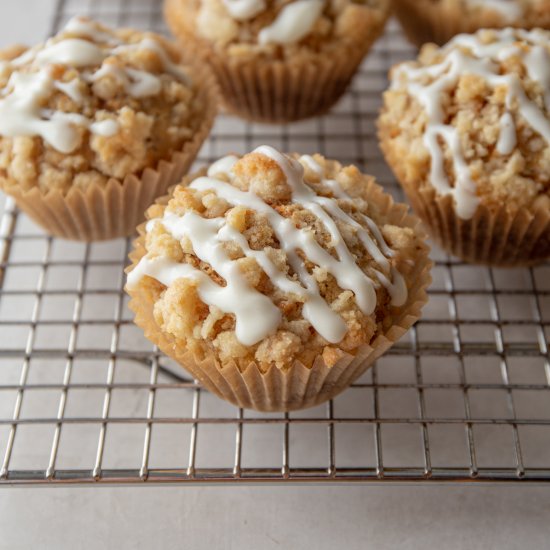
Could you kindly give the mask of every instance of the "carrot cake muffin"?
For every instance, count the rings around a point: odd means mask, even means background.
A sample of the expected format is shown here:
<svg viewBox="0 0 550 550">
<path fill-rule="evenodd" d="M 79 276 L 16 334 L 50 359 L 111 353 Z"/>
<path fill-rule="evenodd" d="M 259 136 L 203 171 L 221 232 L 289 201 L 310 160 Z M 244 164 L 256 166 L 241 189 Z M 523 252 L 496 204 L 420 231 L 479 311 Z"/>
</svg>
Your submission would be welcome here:
<svg viewBox="0 0 550 550">
<path fill-rule="evenodd" d="M 238 405 L 263 410 L 288 410 L 313 406 L 340 393 L 418 319 L 430 279 L 428 249 L 415 217 L 408 215 L 406 206 L 394 203 L 373 180 L 353 166 L 344 167 L 321 156 L 287 156 L 265 145 L 242 157 L 226 156 L 174 188 L 172 194 L 148 209 L 149 222 L 141 227 L 129 270 L 127 287 L 137 322 L 147 337 L 191 372 L 206 388 Z"/>
<path fill-rule="evenodd" d="M 44 43 L 31 48 L 14 47 L 0 53 L 0 187 L 15 198 L 19 206 L 48 231 L 62 237 L 86 240 L 105 239 L 131 234 L 151 202 L 186 172 L 207 134 L 213 121 L 216 101 L 215 86 L 203 69 L 180 64 L 180 55 L 167 40 L 157 35 L 131 30 L 114 30 L 87 19 L 77 17 L 69 21 L 61 32 Z"/>
<path fill-rule="evenodd" d="M 508 266 L 536 263 L 550 256 L 550 32 L 539 30 L 529 31 L 510 29 L 483 30 L 473 35 L 458 35 L 444 49 L 429 45 L 423 48 L 417 61 L 397 65 L 391 72 L 391 87 L 384 95 L 384 107 L 378 122 L 381 145 L 387 160 L 406 192 L 414 208 L 432 234 L 446 250 L 468 261 Z"/>
<path fill-rule="evenodd" d="M 194 45 L 210 64 L 217 76 L 227 108 L 248 119 L 270 122 L 284 122 L 310 117 L 325 112 L 341 97 L 369 48 L 382 32 L 389 12 L 389 0 L 165 0 L 166 22 L 185 48 Z"/>
<path fill-rule="evenodd" d="M 442 45 L 454 36 L 461 33 L 472 33 L 483 28 L 502 28 L 510 26 L 526 29 L 531 29 L 536 27 L 550 28 L 550 0 L 393 0 L 395 12 L 409 40 L 419 47 L 427 42 L 433 42 Z"/>
</svg>

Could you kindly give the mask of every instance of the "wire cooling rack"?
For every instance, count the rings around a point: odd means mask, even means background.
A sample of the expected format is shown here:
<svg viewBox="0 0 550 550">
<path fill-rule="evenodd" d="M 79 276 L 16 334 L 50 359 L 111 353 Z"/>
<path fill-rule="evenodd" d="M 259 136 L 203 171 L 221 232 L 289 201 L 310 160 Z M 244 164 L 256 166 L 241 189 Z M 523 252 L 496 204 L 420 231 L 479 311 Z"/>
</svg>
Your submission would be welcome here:
<svg viewBox="0 0 550 550">
<path fill-rule="evenodd" d="M 434 249 L 434 281 L 423 319 L 396 346 L 346 392 L 324 406 L 290 414 L 263 414 L 234 408 L 210 395 L 146 341 L 132 322 L 123 288 L 129 240 L 84 245 L 48 238 L 7 200 L 0 227 L 0 484 L 264 481 L 268 482 L 465 481 L 550 481 L 550 359 L 547 342 L 550 323 L 550 264 L 527 270 L 497 270 L 465 265 Z M 198 165 L 230 152 L 243 153 L 263 143 L 301 152 L 319 152 L 366 169 L 399 198 L 403 197 L 378 151 L 374 122 L 390 64 L 415 55 L 392 21 L 385 36 L 377 43 L 354 82 L 352 89 L 329 116 L 289 126 L 252 125 L 222 114 L 198 159 Z M 158 0 L 67 1 L 58 3 L 52 32 L 76 13 L 91 15 L 109 23 L 164 31 Z"/>
</svg>

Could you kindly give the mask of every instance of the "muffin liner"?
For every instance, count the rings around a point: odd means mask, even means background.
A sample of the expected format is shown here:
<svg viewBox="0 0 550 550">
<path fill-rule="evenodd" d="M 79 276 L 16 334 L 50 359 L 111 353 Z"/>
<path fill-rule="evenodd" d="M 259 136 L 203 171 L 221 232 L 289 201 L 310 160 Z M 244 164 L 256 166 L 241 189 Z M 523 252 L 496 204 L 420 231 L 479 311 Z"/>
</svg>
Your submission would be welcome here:
<svg viewBox="0 0 550 550">
<path fill-rule="evenodd" d="M 94 183 L 83 189 L 73 187 L 65 194 L 55 188 L 44 192 L 37 187 L 24 191 L 16 184 L 0 181 L 0 187 L 7 194 L 13 197 L 18 207 L 47 232 L 57 237 L 88 242 L 105 240 L 132 235 L 135 231 L 137 225 L 143 221 L 146 209 L 172 185 L 179 182 L 188 171 L 210 131 L 216 114 L 218 97 L 216 84 L 210 71 L 203 67 L 193 67 L 192 74 L 202 83 L 200 92 L 203 96 L 206 104 L 206 110 L 201 123 L 190 140 L 185 142 L 181 150 L 173 153 L 169 161 L 161 159 L 155 169 L 146 168 L 140 176 L 128 174 L 122 182 L 111 178 L 104 187 Z"/>
<path fill-rule="evenodd" d="M 433 238 L 443 249 L 467 262 L 502 267 L 514 267 L 534 265 L 550 258 L 550 211 L 541 209 L 533 211 L 527 208 L 520 208 L 514 213 L 508 212 L 504 207 L 494 210 L 480 203 L 472 219 L 464 220 L 457 216 L 454 205 L 454 198 L 450 195 L 441 196 L 432 188 L 417 189 L 411 185 L 402 185 L 414 210 L 422 220 Z"/>
<path fill-rule="evenodd" d="M 331 53 L 283 60 L 271 60 L 261 57 L 240 59 L 219 52 L 207 42 L 193 35 L 180 19 L 182 7 L 177 0 L 167 0 L 165 4 L 165 18 L 172 31 L 186 48 L 192 47 L 209 63 L 217 78 L 221 90 L 224 107 L 229 111 L 247 120 L 269 123 L 280 123 L 296 121 L 325 113 L 339 100 L 346 90 L 363 59 L 376 39 L 380 36 L 384 28 L 385 21 L 381 22 L 379 28 L 370 28 L 370 34 L 352 47 L 345 47 Z"/>
<path fill-rule="evenodd" d="M 344 94 L 368 49 L 368 47 L 352 56 L 319 59 L 314 62 L 306 60 L 259 62 L 249 61 L 245 63 L 223 58 L 212 53 L 208 58 L 211 66 L 217 76 L 222 92 L 224 105 L 228 111 L 248 120 L 269 123 L 279 123 L 296 121 L 326 113 Z"/>
<path fill-rule="evenodd" d="M 471 33 L 481 28 L 501 28 L 507 24 L 496 12 L 486 11 L 475 16 L 464 12 L 465 8 L 458 2 L 450 5 L 446 3 L 421 0 L 394 0 L 394 11 L 408 39 L 414 44 L 419 47 L 428 42 L 433 42 L 439 45 L 443 45 L 454 36 L 461 33 Z"/>
<path fill-rule="evenodd" d="M 526 207 L 519 208 L 514 212 L 509 211 L 504 204 L 499 208 L 479 204 L 472 218 L 465 220 L 457 215 L 452 194 L 442 195 L 432 186 L 419 181 L 415 182 L 407 181 L 402 159 L 397 152 L 388 147 L 389 129 L 379 126 L 379 141 L 386 160 L 403 188 L 414 211 L 422 221 L 431 237 L 447 252 L 469 263 L 488 265 L 499 267 L 517 267 L 534 265 L 550 258 L 550 211 L 546 208 L 531 209 Z"/>
<path fill-rule="evenodd" d="M 344 390 L 360 376 L 385 352 L 419 319 L 422 307 L 428 299 L 426 290 L 431 281 L 430 270 L 432 264 L 428 257 L 429 247 L 424 242 L 408 276 L 412 282 L 406 305 L 394 311 L 392 327 L 377 336 L 371 344 L 362 346 L 352 353 L 343 352 L 341 357 L 333 366 L 328 366 L 319 355 L 310 368 L 297 361 L 284 371 L 273 366 L 264 371 L 254 362 L 241 371 L 235 363 L 226 364 L 222 368 L 213 355 L 200 357 L 181 347 L 173 336 L 161 331 L 153 317 L 153 298 L 140 290 L 127 290 L 131 298 L 129 307 L 135 314 L 134 323 L 143 329 L 145 336 L 167 355 L 174 359 L 207 389 L 219 397 L 239 407 L 254 409 L 260 411 L 288 411 L 312 407 L 333 398 Z M 368 188 L 370 202 L 375 203 L 388 218 L 388 223 L 410 227 L 423 235 L 418 218 L 407 213 L 407 207 L 402 204 L 396 204 L 390 196 L 384 193 L 381 187 L 371 182 Z M 133 269 L 146 252 L 144 245 L 145 237 L 145 223 L 139 229 L 139 236 L 130 255 L 131 265 L 126 272 Z M 158 202 L 166 204 L 167 196 Z"/>
</svg>

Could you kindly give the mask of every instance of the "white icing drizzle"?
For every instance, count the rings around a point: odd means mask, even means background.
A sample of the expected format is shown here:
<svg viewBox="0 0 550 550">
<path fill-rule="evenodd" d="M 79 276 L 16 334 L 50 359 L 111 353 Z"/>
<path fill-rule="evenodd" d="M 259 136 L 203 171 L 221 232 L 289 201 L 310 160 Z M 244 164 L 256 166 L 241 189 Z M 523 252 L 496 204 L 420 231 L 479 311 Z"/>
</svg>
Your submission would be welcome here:
<svg viewBox="0 0 550 550">
<path fill-rule="evenodd" d="M 550 110 L 550 67 L 548 51 L 544 44 L 548 44 L 548 37 L 540 37 L 543 39 L 537 41 L 536 45 L 525 55 L 523 60 L 529 77 L 533 81 L 538 82 L 545 93 L 545 105 L 547 110 Z M 531 31 L 532 36 L 536 36 L 538 31 Z"/>
<path fill-rule="evenodd" d="M 141 50 L 147 50 L 155 52 L 160 59 L 164 70 L 189 86 L 191 83 L 191 79 L 183 69 L 181 66 L 171 60 L 169 56 L 162 46 L 155 40 L 149 37 L 145 37 L 140 42 L 132 44 L 125 44 L 117 47 L 111 51 L 111 55 L 114 55 L 130 51 Z"/>
<path fill-rule="evenodd" d="M 517 142 L 516 131 L 514 121 L 512 116 L 509 112 L 505 112 L 500 119 L 500 133 L 496 148 L 497 148 L 498 153 L 504 156 L 509 155 L 513 152 Z"/>
<path fill-rule="evenodd" d="M 219 174 L 225 174 L 229 175 L 234 165 L 239 159 L 236 155 L 229 155 L 222 158 L 211 164 L 207 172 L 208 177 L 214 177 Z"/>
<path fill-rule="evenodd" d="M 243 21 L 250 19 L 262 12 L 266 8 L 266 4 L 265 0 L 223 0 L 223 3 L 231 16 L 236 20 Z"/>
<path fill-rule="evenodd" d="M 37 71 L 24 73 L 14 69 L 6 87 L 0 91 L 0 135 L 12 137 L 23 136 L 40 136 L 54 148 L 63 153 L 71 153 L 79 146 L 80 138 L 76 126 L 84 127 L 94 134 L 109 137 L 117 133 L 119 128 L 116 120 L 93 121 L 83 116 L 45 110 L 40 106 L 56 90 L 61 91 L 76 103 L 81 105 L 83 98 L 79 82 L 94 82 L 110 73 L 120 81 L 128 94 L 138 98 L 156 95 L 161 91 L 161 82 L 159 77 L 146 71 L 133 68 L 121 68 L 103 61 L 126 51 L 144 49 L 153 51 L 158 55 L 165 70 L 188 85 L 189 79 L 178 65 L 172 62 L 162 46 L 151 38 L 147 37 L 135 44 L 123 44 L 115 35 L 100 29 L 91 21 L 77 17 L 70 20 L 59 36 L 70 36 L 57 41 L 49 40 L 43 45 L 32 48 L 14 60 L 3 63 L 3 68 L 17 68 L 29 65 Z M 99 69 L 92 73 L 85 71 L 69 82 L 54 80 L 52 68 L 56 64 L 80 69 L 100 65 Z"/>
<path fill-rule="evenodd" d="M 339 199 L 344 199 L 353 202 L 353 198 L 345 192 L 337 181 L 333 179 L 324 179 L 324 169 L 316 162 L 314 158 L 309 155 L 302 155 L 299 160 L 320 176 L 322 183 L 331 189 L 332 194 Z M 373 220 L 364 214 L 359 215 L 376 238 L 377 244 L 383 255 L 379 255 L 377 251 L 373 248 L 372 253 L 374 259 L 382 266 L 387 267 L 387 262 L 384 256 L 388 257 L 392 257 L 393 251 L 389 248 L 382 235 L 379 228 Z M 344 220 L 357 228 L 357 225 L 352 218 L 351 220 Z"/>
<path fill-rule="evenodd" d="M 321 178 L 324 176 L 324 172 L 323 168 L 319 165 L 311 155 L 306 155 L 300 156 L 300 163 L 304 164 Z"/>
<path fill-rule="evenodd" d="M 54 81 L 53 86 L 58 90 L 62 92 L 66 95 L 76 103 L 79 104 L 82 102 L 83 98 L 82 94 L 80 90 L 79 79 L 75 78 L 69 82 Z"/>
<path fill-rule="evenodd" d="M 160 257 L 154 258 L 144 256 L 128 276 L 128 289 L 135 288 L 141 278 L 147 275 L 167 285 L 182 277 L 196 281 L 199 296 L 206 304 L 235 315 L 237 339 L 245 345 L 253 345 L 276 331 L 281 322 L 281 312 L 269 299 L 247 284 L 244 275 L 223 249 L 222 243 L 228 241 L 237 243 L 246 257 L 254 258 L 275 286 L 284 292 L 295 295 L 303 302 L 302 316 L 308 320 L 318 333 L 331 343 L 341 342 L 348 328 L 343 320 L 321 296 L 317 282 L 307 271 L 297 251 L 301 251 L 309 260 L 332 274 L 341 288 L 351 290 L 361 310 L 368 316 L 375 310 L 377 300 L 374 282 L 358 267 L 335 223 L 336 219 L 352 225 L 367 251 L 386 272 L 390 271 L 392 280 L 380 271 L 376 271 L 377 279 L 387 288 L 394 306 L 402 306 L 408 297 L 404 279 L 390 264 L 382 249 L 391 252 L 385 243 L 377 227 L 374 240 L 363 227 L 342 210 L 335 199 L 319 196 L 303 181 L 303 168 L 300 163 L 267 146 L 262 146 L 254 151 L 272 159 L 278 164 L 285 175 L 292 194 L 292 202 L 312 212 L 323 224 L 329 233 L 337 257 L 333 256 L 317 242 L 311 230 L 296 228 L 293 222 L 281 215 L 254 193 L 242 191 L 231 185 L 213 177 L 222 173 L 229 174 L 238 158 L 234 156 L 224 157 L 211 166 L 206 177 L 201 177 L 190 183 L 190 188 L 202 191 L 212 191 L 232 205 L 242 205 L 266 216 L 298 280 L 292 280 L 276 266 L 265 251 L 251 249 L 245 237 L 226 223 L 225 218 L 205 219 L 192 212 L 186 212 L 182 217 L 165 210 L 164 218 L 151 220 L 146 227 L 148 232 L 159 222 L 176 239 L 187 237 L 191 241 L 195 255 L 208 264 L 226 280 L 226 286 L 222 287 L 213 282 L 208 276 L 196 268 Z M 318 165 L 311 157 L 302 158 L 304 163 Z"/>
<path fill-rule="evenodd" d="M 117 122 L 111 119 L 105 119 L 107 120 L 97 121 L 89 125 L 89 127 L 92 133 L 105 137 L 110 137 L 118 133 L 119 127 Z"/>
<path fill-rule="evenodd" d="M 72 152 L 78 142 L 78 134 L 72 123 L 66 119 L 57 118 L 43 119 L 40 104 L 43 99 L 48 97 L 53 86 L 53 80 L 50 76 L 48 70 L 33 74 L 13 73 L 9 81 L 12 88 L 12 92 L 0 100 L 0 134 L 11 137 L 39 135 L 56 149 L 64 153 Z"/>
<path fill-rule="evenodd" d="M 64 28 L 64 32 L 91 39 L 95 42 L 104 42 L 110 44 L 120 44 L 121 42 L 116 35 L 101 30 L 89 19 L 78 17 L 72 17 L 67 23 Z"/>
<path fill-rule="evenodd" d="M 147 97 L 160 93 L 162 87 L 160 79 L 157 76 L 145 71 L 131 68 L 126 68 L 126 74 L 130 77 L 131 81 L 127 86 L 129 93 L 134 97 Z"/>
<path fill-rule="evenodd" d="M 87 82 L 95 82 L 109 75 L 113 76 L 119 82 L 122 84 L 126 92 L 133 97 L 139 98 L 152 96 L 158 94 L 161 89 L 161 81 L 157 76 L 148 72 L 128 67 L 124 69 L 112 64 L 103 64 L 100 69 L 91 74 L 82 75 Z"/>
<path fill-rule="evenodd" d="M 32 62 L 36 56 L 37 53 L 41 50 L 41 46 L 36 46 L 29 49 L 22 54 L 18 57 L 12 60 L 4 62 L 7 68 L 13 66 L 17 67 Z"/>
<path fill-rule="evenodd" d="M 325 0 L 294 0 L 284 5 L 272 23 L 262 28 L 257 36 L 259 45 L 276 44 L 284 45 L 298 42 L 310 33 L 316 21 L 321 14 L 325 5 Z M 267 9 L 267 0 L 221 0 L 230 17 L 237 21 L 246 21 L 255 17 Z M 201 10 L 198 15 L 197 24 L 202 25 L 209 25 L 209 12 Z"/>
<path fill-rule="evenodd" d="M 36 54 L 34 61 L 39 66 L 46 66 L 50 64 L 59 64 L 78 68 L 102 63 L 105 55 L 100 47 L 86 40 L 80 39 L 65 39 L 47 46 Z"/>
<path fill-rule="evenodd" d="M 310 33 L 316 20 L 318 19 L 324 7 L 324 0 L 296 0 L 296 1 L 286 5 L 281 10 L 272 24 L 262 29 L 257 37 L 260 44 L 286 44 L 298 42 Z"/>
<path fill-rule="evenodd" d="M 525 65 L 529 78 L 541 86 L 546 96 L 546 110 L 550 105 L 550 56 L 546 47 L 548 43 L 548 34 L 541 31 L 525 31 L 508 28 L 495 32 L 497 40 L 486 45 L 481 42 L 478 35 L 458 35 L 443 48 L 444 59 L 438 64 L 427 67 L 416 67 L 408 61 L 397 68 L 391 88 L 398 89 L 402 82 L 401 75 L 406 77 L 406 90 L 425 108 L 428 118 L 424 136 L 424 143 L 431 156 L 430 181 L 440 194 L 453 194 L 456 204 L 456 211 L 459 217 L 467 220 L 473 216 L 479 203 L 474 182 L 462 150 L 459 133 L 455 127 L 446 123 L 441 98 L 443 92 L 455 88 L 461 76 L 467 74 L 481 76 L 493 88 L 503 86 L 507 88 L 506 105 L 507 110 L 500 120 L 500 134 L 495 148 L 500 155 L 510 155 L 516 144 L 515 122 L 510 111 L 517 103 L 519 115 L 550 144 L 550 123 L 546 113 L 530 100 L 524 90 L 520 78 L 515 74 L 501 74 L 498 63 L 512 56 L 519 56 Z M 455 183 L 452 188 L 446 175 L 444 155 L 440 140 L 446 142 L 453 163 Z M 518 41 L 525 41 L 530 47 L 528 54 L 518 46 Z M 424 84 L 426 78 L 431 78 L 430 84 Z"/>
<path fill-rule="evenodd" d="M 524 12 L 523 8 L 517 0 L 467 0 L 467 2 L 470 6 L 488 9 L 498 12 L 502 17 L 506 23 L 512 23 L 522 16 Z"/>
</svg>

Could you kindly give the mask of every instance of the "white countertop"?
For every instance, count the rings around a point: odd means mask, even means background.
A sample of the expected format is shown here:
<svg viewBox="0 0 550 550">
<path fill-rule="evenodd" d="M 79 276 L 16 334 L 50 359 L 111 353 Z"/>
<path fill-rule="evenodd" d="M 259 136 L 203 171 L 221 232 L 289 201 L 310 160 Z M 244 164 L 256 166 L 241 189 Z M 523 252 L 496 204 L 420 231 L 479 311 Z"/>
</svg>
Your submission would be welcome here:
<svg viewBox="0 0 550 550">
<path fill-rule="evenodd" d="M 454 487 L 374 487 L 306 487 L 210 487 L 122 488 L 22 489 L 4 490 L 0 495 L 0 547 L 11 550 L 32 548 L 67 549 L 131 548 L 135 550 L 158 548 L 256 550 L 285 549 L 348 550 L 378 548 L 383 549 L 542 549 L 548 547 L 548 523 L 550 504 L 548 489 L 524 487 L 520 488 Z"/>
<path fill-rule="evenodd" d="M 376 486 L 245 486 L 116 487 L 28 488 L 0 490 L 0 549 L 39 548 L 65 549 L 130 548 L 242 549 L 301 548 L 333 549 L 336 541 L 341 548 L 503 548 L 548 548 L 550 505 L 549 489 L 532 486 L 513 487 L 509 486 Z M 0 46 L 15 42 L 33 42 L 45 36 L 55 0 L 3 0 L 0 4 Z"/>
</svg>

